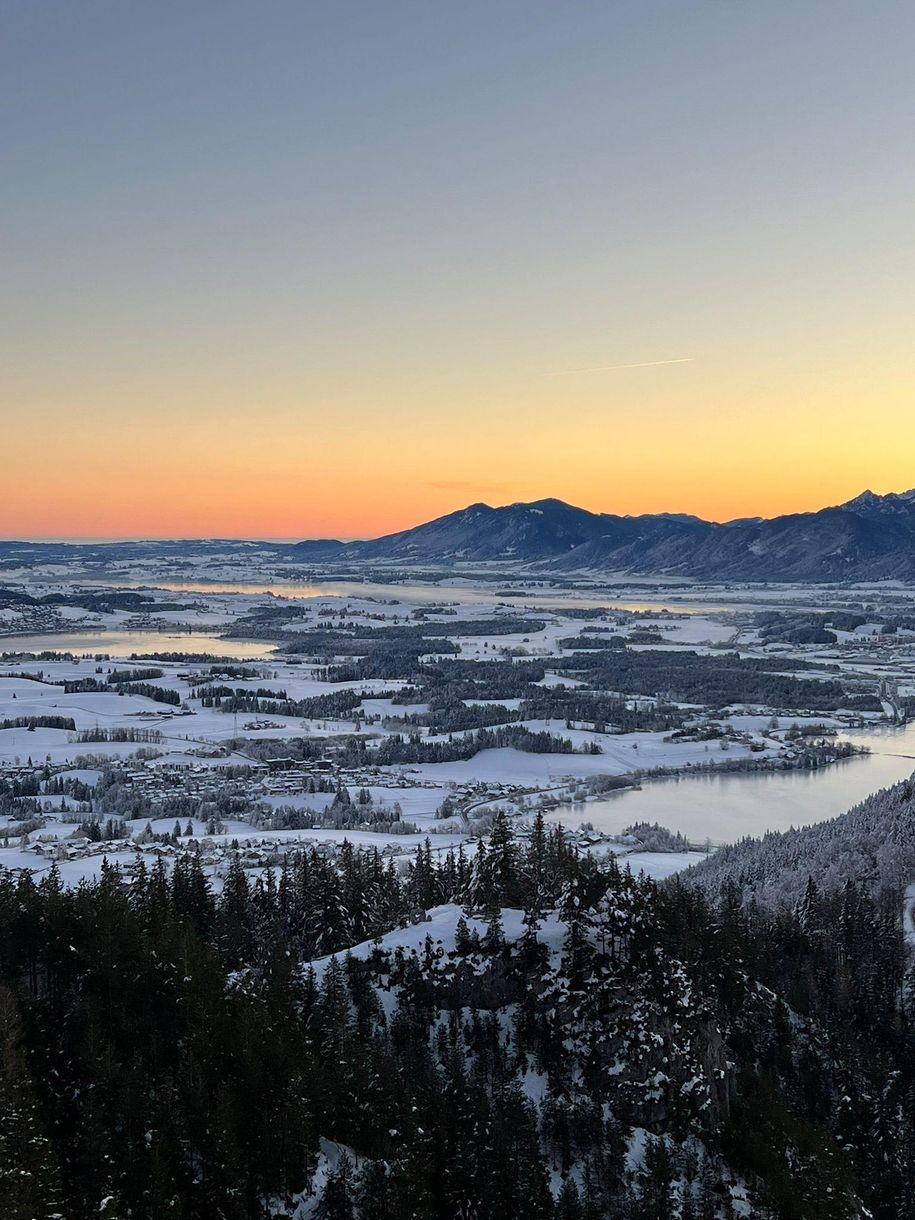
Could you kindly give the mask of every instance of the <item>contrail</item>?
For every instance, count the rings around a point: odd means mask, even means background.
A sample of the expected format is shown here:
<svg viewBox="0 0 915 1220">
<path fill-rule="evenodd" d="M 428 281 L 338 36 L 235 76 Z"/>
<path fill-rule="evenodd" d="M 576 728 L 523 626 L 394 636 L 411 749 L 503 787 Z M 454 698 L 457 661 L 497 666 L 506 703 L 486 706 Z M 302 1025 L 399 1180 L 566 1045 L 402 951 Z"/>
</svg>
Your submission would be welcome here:
<svg viewBox="0 0 915 1220">
<path fill-rule="evenodd" d="M 561 370 L 550 374 L 554 376 L 568 375 L 582 373 L 592 373 L 679 364 L 695 362 L 696 357 L 688 357 L 684 358 L 676 358 L 602 366 Z"/>
</svg>

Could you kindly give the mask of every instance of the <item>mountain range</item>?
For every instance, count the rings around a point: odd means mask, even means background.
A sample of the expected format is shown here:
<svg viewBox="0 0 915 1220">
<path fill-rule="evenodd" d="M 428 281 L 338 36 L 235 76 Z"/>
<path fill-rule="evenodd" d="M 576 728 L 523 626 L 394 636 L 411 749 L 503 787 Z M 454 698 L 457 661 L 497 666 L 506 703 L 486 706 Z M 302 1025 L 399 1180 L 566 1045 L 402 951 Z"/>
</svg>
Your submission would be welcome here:
<svg viewBox="0 0 915 1220">
<path fill-rule="evenodd" d="M 372 540 L 346 543 L 323 539 L 293 544 L 291 554 L 299 560 L 347 560 L 454 565 L 509 561 L 558 572 L 586 571 L 679 576 L 706 580 L 787 581 L 825 581 L 878 579 L 915 580 L 915 488 L 909 492 L 879 496 L 868 490 L 847 503 L 813 512 L 718 523 L 683 514 L 624 516 L 591 512 L 554 499 L 496 507 L 478 503 L 413 528 Z"/>
<path fill-rule="evenodd" d="M 846 503 L 812 512 L 717 523 L 678 513 L 632 516 L 594 513 L 553 498 L 498 507 L 477 503 L 404 531 L 369 540 L 349 541 L 318 539 L 292 543 L 221 540 L 138 541 L 88 544 L 0 541 L 0 573 L 37 563 L 81 561 L 93 572 L 117 560 L 193 561 L 195 557 L 227 556 L 237 563 L 279 562 L 287 565 L 363 563 L 451 567 L 484 564 L 518 564 L 543 575 L 581 572 L 691 578 L 707 581 L 769 581 L 824 582 L 896 579 L 915 583 L 915 489 L 881 496 L 868 490 Z"/>
</svg>

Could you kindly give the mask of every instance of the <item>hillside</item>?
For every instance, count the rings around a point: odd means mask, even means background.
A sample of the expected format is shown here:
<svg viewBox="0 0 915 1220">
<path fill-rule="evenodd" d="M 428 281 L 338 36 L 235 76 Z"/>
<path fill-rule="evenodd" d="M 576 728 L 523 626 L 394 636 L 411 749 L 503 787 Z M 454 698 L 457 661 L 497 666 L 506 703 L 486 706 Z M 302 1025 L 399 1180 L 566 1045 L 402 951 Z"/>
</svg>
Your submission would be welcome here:
<svg viewBox="0 0 915 1220">
<path fill-rule="evenodd" d="M 726 886 L 733 886 L 744 896 L 775 907 L 791 906 L 802 900 L 810 876 L 819 888 L 837 889 L 847 883 L 866 886 L 872 893 L 901 892 L 915 877 L 915 776 L 888 789 L 879 791 L 843 815 L 814 825 L 725 846 L 684 874 L 686 880 L 714 897 Z"/>
</svg>

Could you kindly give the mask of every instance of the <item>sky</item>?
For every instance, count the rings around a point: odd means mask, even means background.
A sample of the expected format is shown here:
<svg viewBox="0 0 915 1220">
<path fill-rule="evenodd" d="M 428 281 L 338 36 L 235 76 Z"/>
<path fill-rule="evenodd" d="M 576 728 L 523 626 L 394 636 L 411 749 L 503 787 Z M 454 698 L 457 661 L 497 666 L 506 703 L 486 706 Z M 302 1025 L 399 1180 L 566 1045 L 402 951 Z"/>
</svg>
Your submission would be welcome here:
<svg viewBox="0 0 915 1220">
<path fill-rule="evenodd" d="M 599 512 L 689 511 L 715 520 L 798 511 L 915 485 L 915 7 L 906 2 L 657 2 L 330 0 L 159 0 L 149 3 L 0 0 L 0 537 L 363 537 L 396 530 L 480 500 L 496 504 L 554 496 Z"/>
</svg>

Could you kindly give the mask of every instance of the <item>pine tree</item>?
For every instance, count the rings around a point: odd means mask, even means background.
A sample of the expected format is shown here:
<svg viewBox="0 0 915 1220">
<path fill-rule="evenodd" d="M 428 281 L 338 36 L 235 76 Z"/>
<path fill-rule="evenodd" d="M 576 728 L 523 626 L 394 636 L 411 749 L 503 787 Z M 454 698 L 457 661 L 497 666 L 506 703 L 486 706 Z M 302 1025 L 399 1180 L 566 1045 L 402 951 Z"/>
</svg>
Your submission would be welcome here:
<svg viewBox="0 0 915 1220">
<path fill-rule="evenodd" d="M 463 958 L 469 956 L 473 948 L 473 944 L 468 924 L 463 913 L 458 918 L 455 929 L 455 951 L 457 955 Z"/>
<path fill-rule="evenodd" d="M 247 877 L 236 852 L 233 857 L 226 876 L 217 912 L 217 926 L 219 941 L 227 962 L 234 967 L 251 961 L 254 948 L 253 925 L 253 907 L 250 889 Z"/>
<path fill-rule="evenodd" d="M 317 1205 L 313 1212 L 314 1220 L 355 1220 L 353 1189 L 353 1173 L 352 1164 L 345 1152 L 340 1158 L 336 1168 L 328 1177 Z"/>
<path fill-rule="evenodd" d="M 359 1220 L 389 1220 L 392 1215 L 389 1204 L 389 1184 L 387 1167 L 380 1161 L 367 1161 L 358 1176 L 355 1192 L 355 1199 Z"/>
<path fill-rule="evenodd" d="M 574 1178 L 569 1176 L 564 1181 L 556 1201 L 556 1220 L 583 1220 L 584 1214 L 579 1191 Z"/>
<path fill-rule="evenodd" d="M 639 1190 L 639 1198 L 637 1216 L 639 1220 L 672 1220 L 672 1195 L 673 1173 L 670 1154 L 663 1138 L 649 1138 L 646 1144 L 644 1160 L 637 1174 Z"/>
<path fill-rule="evenodd" d="M 518 854 L 511 828 L 504 813 L 500 810 L 496 815 L 489 841 L 488 859 L 489 877 L 498 905 L 512 907 L 521 905 L 523 901 L 520 884 Z"/>
</svg>

